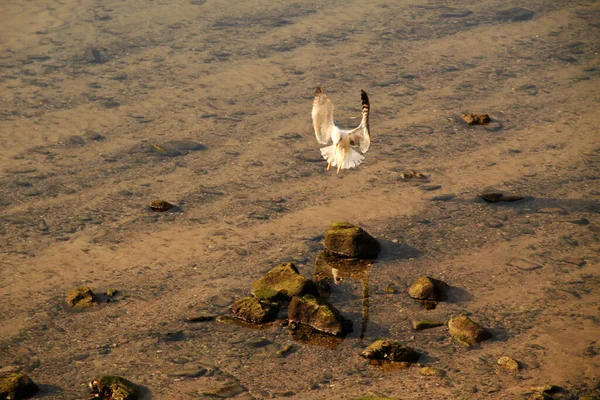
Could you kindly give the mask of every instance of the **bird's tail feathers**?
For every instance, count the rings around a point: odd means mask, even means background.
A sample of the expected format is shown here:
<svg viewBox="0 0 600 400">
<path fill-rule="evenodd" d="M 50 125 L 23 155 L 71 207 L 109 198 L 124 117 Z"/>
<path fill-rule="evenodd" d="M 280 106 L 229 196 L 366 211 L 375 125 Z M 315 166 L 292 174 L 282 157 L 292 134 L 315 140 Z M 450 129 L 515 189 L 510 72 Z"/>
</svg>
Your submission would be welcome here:
<svg viewBox="0 0 600 400">
<path fill-rule="evenodd" d="M 350 148 L 350 154 L 343 159 L 342 169 L 347 169 L 356 167 L 363 162 L 365 157 L 360 153 L 354 149 Z M 320 149 L 322 155 L 329 164 L 330 162 L 332 167 L 338 167 L 338 158 L 342 157 L 336 157 L 335 150 L 335 145 L 329 145 L 331 146 L 324 147 Z M 339 155 L 343 157 L 342 153 Z"/>
</svg>

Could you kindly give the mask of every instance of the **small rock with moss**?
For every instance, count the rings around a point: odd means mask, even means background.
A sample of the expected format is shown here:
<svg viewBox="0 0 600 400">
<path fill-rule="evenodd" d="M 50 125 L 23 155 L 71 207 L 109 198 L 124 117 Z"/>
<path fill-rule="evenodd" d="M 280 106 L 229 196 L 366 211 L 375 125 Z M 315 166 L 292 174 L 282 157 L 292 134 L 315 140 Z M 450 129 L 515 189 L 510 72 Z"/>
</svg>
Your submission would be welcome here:
<svg viewBox="0 0 600 400">
<path fill-rule="evenodd" d="M 352 331 L 352 323 L 341 315 L 338 310 L 328 303 L 312 295 L 306 295 L 301 297 L 295 296 L 289 304 L 288 313 L 289 322 L 292 327 L 298 324 L 303 324 L 309 326 L 318 331 L 338 336 Z"/>
<path fill-rule="evenodd" d="M 425 376 L 443 377 L 447 373 L 443 370 L 438 368 L 428 366 L 424 366 L 424 367 L 419 368 L 419 374 Z"/>
<path fill-rule="evenodd" d="M 460 315 L 461 316 L 452 317 L 448 322 L 448 326 L 450 335 L 459 342 L 468 346 L 484 341 L 491 338 L 492 334 L 480 325 L 470 319 L 468 316 Z"/>
<path fill-rule="evenodd" d="M 498 358 L 497 364 L 501 367 L 506 370 L 513 371 L 518 371 L 519 369 L 519 363 L 515 360 L 509 357 L 505 356 Z"/>
<path fill-rule="evenodd" d="M 445 282 L 431 278 L 432 277 L 423 276 L 415 281 L 407 290 L 410 297 L 418 300 L 422 300 L 443 301 L 447 299 L 447 292 L 448 286 Z"/>
<path fill-rule="evenodd" d="M 277 305 L 260 301 L 255 297 L 250 296 L 242 298 L 235 301 L 232 307 L 232 312 L 235 317 L 247 322 L 257 324 L 265 323 L 274 321 L 279 310 Z"/>
<path fill-rule="evenodd" d="M 38 386 L 25 374 L 18 372 L 8 372 L 0 375 L 0 399 L 7 399 L 16 400 L 29 398 L 39 391 Z"/>
<path fill-rule="evenodd" d="M 107 375 L 91 381 L 89 383 L 89 387 L 95 398 L 106 400 L 134 400 L 138 398 L 139 394 L 139 387 L 123 377 L 111 375 Z"/>
<path fill-rule="evenodd" d="M 411 321 L 413 329 L 418 330 L 423 330 L 438 327 L 444 325 L 444 322 L 425 319 L 415 319 Z"/>
<path fill-rule="evenodd" d="M 377 240 L 366 232 L 361 228 L 346 222 L 335 222 L 329 228 L 324 239 L 324 246 L 329 251 L 346 257 L 364 259 L 376 259 L 380 252 L 381 246 Z"/>
<path fill-rule="evenodd" d="M 82 308 L 87 308 L 97 306 L 98 302 L 98 299 L 90 287 L 86 286 L 82 286 L 71 290 L 67 295 L 66 300 L 68 306 L 70 307 L 84 309 Z"/>
<path fill-rule="evenodd" d="M 286 263 L 278 266 L 272 269 L 263 277 L 253 282 L 251 289 L 251 293 L 260 300 L 271 302 L 275 302 L 290 301 L 293 296 L 302 296 L 306 294 L 319 295 L 317 285 L 312 281 L 300 275 L 294 264 L 290 263 Z"/>
<path fill-rule="evenodd" d="M 397 341 L 391 340 L 377 340 L 366 348 L 361 354 L 361 356 L 369 359 L 394 361 L 399 362 L 409 362 L 413 363 L 417 362 L 420 357 L 420 353 L 408 346 L 406 346 Z"/>
</svg>

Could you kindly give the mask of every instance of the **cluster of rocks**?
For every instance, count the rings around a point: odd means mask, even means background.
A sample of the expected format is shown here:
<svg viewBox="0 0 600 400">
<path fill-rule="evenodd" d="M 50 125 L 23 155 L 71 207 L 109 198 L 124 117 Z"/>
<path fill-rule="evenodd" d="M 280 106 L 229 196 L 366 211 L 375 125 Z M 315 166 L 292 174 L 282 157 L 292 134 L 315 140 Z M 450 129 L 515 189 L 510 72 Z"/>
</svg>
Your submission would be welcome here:
<svg viewBox="0 0 600 400">
<path fill-rule="evenodd" d="M 113 400 L 137 400 L 141 392 L 139 386 L 120 376 L 108 375 L 93 380 L 89 382 L 90 394 L 90 399 Z M 39 390 L 38 386 L 26 375 L 20 372 L 11 372 L 0 375 L 0 399 L 15 400 L 26 399 L 35 395 Z"/>
</svg>

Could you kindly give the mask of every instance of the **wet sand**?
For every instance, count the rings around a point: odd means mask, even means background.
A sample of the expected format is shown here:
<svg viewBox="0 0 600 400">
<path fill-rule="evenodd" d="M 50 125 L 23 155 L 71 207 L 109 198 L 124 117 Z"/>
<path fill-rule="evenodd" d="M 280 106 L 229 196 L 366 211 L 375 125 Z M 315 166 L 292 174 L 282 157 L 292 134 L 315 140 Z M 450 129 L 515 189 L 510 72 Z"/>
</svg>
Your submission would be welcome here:
<svg viewBox="0 0 600 400">
<path fill-rule="evenodd" d="M 43 389 L 39 397 L 50 399 L 85 398 L 88 380 L 102 374 L 119 374 L 143 386 L 146 399 L 204 398 L 208 392 L 233 382 L 244 390 L 234 398 L 349 399 L 377 395 L 403 399 L 520 398 L 534 386 L 554 384 L 566 390 L 556 398 L 599 393 L 599 202 L 600 8 L 595 1 L 552 2 L 439 1 L 292 3 L 208 1 L 8 1 L 0 6 L 0 348 L 0 371 L 22 369 Z M 355 332 L 334 347 L 296 342 L 283 326 L 260 330 L 213 322 L 184 323 L 186 315 L 203 312 L 225 315 L 234 299 L 248 294 L 251 283 L 276 264 L 292 260 L 304 275 L 312 278 L 323 232 L 338 219 L 359 225 L 379 239 L 384 249 L 368 276 L 369 311 L 364 340 L 359 337 L 365 281 L 349 278 L 333 290 L 332 303 L 354 321 Z M 336 123 L 350 128 L 360 121 L 360 89 L 365 89 L 371 98 L 373 142 L 362 167 L 335 175 L 321 158 L 310 120 L 313 90 L 321 84 L 336 106 Z M 425 354 L 420 363 L 446 370 L 445 378 L 420 376 L 416 367 L 388 372 L 369 365 L 358 353 L 380 337 L 401 340 Z M 415 333 L 409 321 L 420 316 L 448 317 L 466 312 L 493 332 L 493 339 L 469 349 L 451 340 L 445 327 Z M 453 287 L 450 300 L 427 312 L 407 297 L 404 289 L 422 274 L 444 280 Z M 126 296 L 87 312 L 72 312 L 63 304 L 67 291 L 84 283 L 100 293 L 114 287 Z M 491 188 L 528 197 L 517 203 L 484 204 L 476 195 Z M 213 375 L 181 379 L 172 373 L 199 363 L 213 366 Z M 468 127 L 458 117 L 465 112 L 489 113 L 492 124 Z M 496 359 L 511 356 L 523 366 L 517 375 L 498 371 Z M 146 203 L 159 198 L 179 205 L 177 212 L 152 213 Z M 415 170 L 428 176 L 427 181 L 403 181 L 399 174 Z M 205 148 L 189 151 L 179 141 L 201 143 Z M 286 356 L 276 354 L 289 343 L 295 347 Z"/>
</svg>

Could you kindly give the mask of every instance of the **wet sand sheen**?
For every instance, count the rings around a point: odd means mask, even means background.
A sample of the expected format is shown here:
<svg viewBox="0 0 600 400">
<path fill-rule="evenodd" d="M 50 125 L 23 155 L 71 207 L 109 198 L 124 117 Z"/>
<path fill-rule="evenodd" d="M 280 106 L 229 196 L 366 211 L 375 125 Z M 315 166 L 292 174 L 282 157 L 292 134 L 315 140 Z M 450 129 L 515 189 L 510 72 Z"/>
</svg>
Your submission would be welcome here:
<svg viewBox="0 0 600 400">
<path fill-rule="evenodd" d="M 275 5 L 265 2 L 184 1 L 175 3 L 107 2 L 7 2 L 0 13 L 0 142 L 0 238 L 3 258 L 0 262 L 0 368 L 21 368 L 44 388 L 45 398 L 82 398 L 87 381 L 103 373 L 116 373 L 144 386 L 154 399 L 194 398 L 234 381 L 245 390 L 237 398 L 355 398 L 375 394 L 397 398 L 517 398 L 534 386 L 557 384 L 573 395 L 596 394 L 600 369 L 597 362 L 598 234 L 598 118 L 597 4 L 581 1 L 566 4 L 457 2 L 447 5 L 424 1 L 325 4 L 314 2 Z M 354 222 L 378 238 L 385 249 L 368 278 L 369 309 L 364 342 L 354 334 L 334 349 L 295 342 L 285 328 L 254 330 L 211 322 L 187 325 L 183 318 L 193 312 L 227 313 L 233 299 L 248 295 L 250 284 L 279 262 L 294 260 L 305 277 L 312 277 L 321 236 L 332 221 Z M 326 172 L 310 122 L 312 91 L 321 84 L 336 105 L 336 123 L 352 126 L 360 106 L 360 88 L 371 98 L 373 142 L 364 164 L 339 176 Z M 443 327 L 414 332 L 409 321 L 426 313 L 404 293 L 410 283 L 423 274 L 444 280 L 457 289 L 453 298 L 433 311 L 441 319 L 466 312 L 491 329 L 495 338 L 471 350 L 454 342 Z M 417 367 L 386 372 L 368 365 L 358 354 L 371 342 L 382 337 L 405 341 L 427 355 L 421 362 L 447 371 L 445 378 L 419 376 Z M 117 287 L 129 296 L 91 312 L 71 313 L 62 306 L 67 290 L 84 283 L 99 291 Z M 348 280 L 334 290 L 331 301 L 360 328 L 363 289 L 358 281 Z M 484 204 L 476 196 L 488 187 L 528 197 L 514 204 Z M 199 363 L 212 364 L 221 372 L 201 378 L 175 379 L 171 372 Z M 151 150 L 177 139 L 201 143 L 207 149 L 165 154 Z M 506 354 L 524 365 L 517 377 L 496 371 L 496 360 Z M 466 112 L 489 113 L 492 124 L 468 128 L 457 118 Z M 145 205 L 156 198 L 179 205 L 179 212 L 153 213 Z M 428 180 L 401 180 L 401 172 L 420 171 Z M 531 270 L 514 267 L 514 257 L 541 265 Z M 166 334 L 183 331 L 183 340 L 165 341 Z M 282 358 L 276 352 L 291 343 L 295 349 Z M 267 338 L 268 346 L 252 346 L 257 338 Z"/>
</svg>

